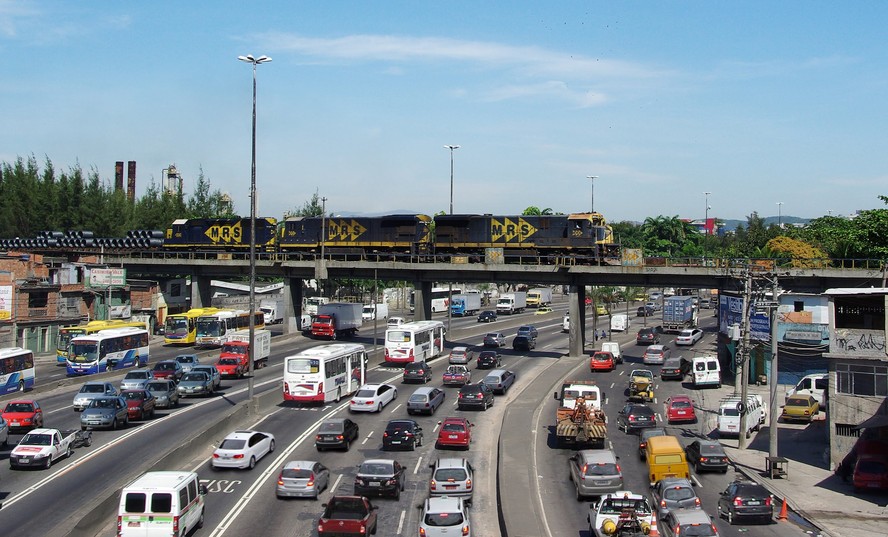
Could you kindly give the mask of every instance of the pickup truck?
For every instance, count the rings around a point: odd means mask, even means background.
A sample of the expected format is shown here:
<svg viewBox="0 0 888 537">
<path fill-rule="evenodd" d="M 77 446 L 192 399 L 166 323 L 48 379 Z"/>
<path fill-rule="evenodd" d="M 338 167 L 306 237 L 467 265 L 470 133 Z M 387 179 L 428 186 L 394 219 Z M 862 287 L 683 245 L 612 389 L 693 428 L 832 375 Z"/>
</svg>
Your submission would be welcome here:
<svg viewBox="0 0 888 537">
<path fill-rule="evenodd" d="M 377 527 L 377 507 L 372 505 L 368 498 L 360 496 L 333 496 L 327 503 L 323 504 L 324 511 L 318 522 L 318 537 L 330 536 L 357 535 L 363 536 L 376 533 Z"/>
<path fill-rule="evenodd" d="M 10 454 L 9 458 L 11 470 L 23 467 L 38 467 L 44 469 L 49 469 L 54 461 L 71 456 L 75 447 L 91 445 L 91 431 L 63 430 L 41 428 L 32 430 L 22 438 Z"/>
</svg>

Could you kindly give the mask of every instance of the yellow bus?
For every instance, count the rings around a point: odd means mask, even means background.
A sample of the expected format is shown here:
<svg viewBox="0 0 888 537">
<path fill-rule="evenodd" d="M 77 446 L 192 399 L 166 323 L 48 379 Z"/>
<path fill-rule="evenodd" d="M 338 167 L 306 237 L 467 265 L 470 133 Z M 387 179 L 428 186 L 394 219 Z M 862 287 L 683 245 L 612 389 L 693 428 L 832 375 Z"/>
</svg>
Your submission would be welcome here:
<svg viewBox="0 0 888 537">
<path fill-rule="evenodd" d="M 57 363 L 66 363 L 68 354 L 68 345 L 73 337 L 84 335 L 92 335 L 102 330 L 117 328 L 147 328 L 146 322 L 119 320 L 94 320 L 82 325 L 60 328 L 57 339 Z"/>
<path fill-rule="evenodd" d="M 221 346 L 228 341 L 227 333 L 231 331 L 244 330 L 249 328 L 250 316 L 249 312 L 245 310 L 231 310 L 223 309 L 211 314 L 198 317 L 196 325 L 196 346 L 201 347 Z M 263 329 L 265 325 L 263 311 L 258 311 L 253 314 L 255 329 Z"/>
<path fill-rule="evenodd" d="M 183 313 L 171 314 L 166 316 L 164 327 L 164 338 L 165 344 L 180 345 L 193 345 L 196 341 L 196 335 L 197 319 L 202 316 L 212 315 L 220 311 L 218 308 L 207 307 L 209 308 L 193 308 Z"/>
</svg>

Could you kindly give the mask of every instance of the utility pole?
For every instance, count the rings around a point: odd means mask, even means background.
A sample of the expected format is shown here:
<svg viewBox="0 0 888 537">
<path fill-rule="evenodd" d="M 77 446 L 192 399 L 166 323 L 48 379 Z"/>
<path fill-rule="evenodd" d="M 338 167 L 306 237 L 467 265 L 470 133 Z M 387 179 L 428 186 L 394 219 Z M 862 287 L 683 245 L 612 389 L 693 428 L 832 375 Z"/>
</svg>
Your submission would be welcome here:
<svg viewBox="0 0 888 537">
<path fill-rule="evenodd" d="M 747 445 L 747 427 L 748 411 L 746 403 L 748 393 L 748 366 L 750 358 L 750 323 L 752 296 L 752 274 L 751 269 L 747 268 L 744 292 L 743 317 L 743 324 L 742 343 L 738 353 L 738 371 L 740 375 L 740 384 L 741 390 L 740 395 L 741 401 L 740 416 L 739 449 L 746 449 Z"/>
<path fill-rule="evenodd" d="M 771 360 L 770 390 L 769 425 L 769 457 L 778 457 L 778 392 L 777 388 L 778 382 L 778 366 L 777 313 L 779 305 L 779 300 L 778 295 L 779 289 L 778 280 L 775 274 L 772 290 L 772 299 L 774 303 L 771 309 Z"/>
</svg>

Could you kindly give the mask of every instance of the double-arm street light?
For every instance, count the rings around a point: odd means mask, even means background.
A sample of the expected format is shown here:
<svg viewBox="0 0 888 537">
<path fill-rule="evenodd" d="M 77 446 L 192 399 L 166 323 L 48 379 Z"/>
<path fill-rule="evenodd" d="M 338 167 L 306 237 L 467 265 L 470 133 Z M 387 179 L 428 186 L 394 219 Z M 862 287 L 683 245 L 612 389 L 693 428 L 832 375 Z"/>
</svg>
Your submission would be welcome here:
<svg viewBox="0 0 888 537">
<path fill-rule="evenodd" d="M 591 180 L 591 212 L 595 213 L 594 212 L 594 180 L 600 176 L 588 175 L 587 178 Z"/>
<path fill-rule="evenodd" d="M 273 61 L 268 57 L 263 55 L 256 58 L 252 55 L 238 56 L 238 60 L 252 64 L 252 139 L 251 162 L 250 211 L 249 290 L 249 353 L 248 368 L 249 372 L 248 385 L 248 401 L 253 404 L 254 381 L 253 377 L 255 345 L 255 316 L 256 254 L 256 114 L 256 97 L 257 93 L 256 74 L 256 65 Z"/>
<path fill-rule="evenodd" d="M 706 191 L 708 192 L 704 192 L 705 200 L 705 215 L 703 229 L 703 256 L 704 264 L 707 256 L 708 237 L 706 236 L 709 235 L 708 218 L 708 214 L 710 207 L 708 202 L 708 198 L 711 192 Z"/>
<path fill-rule="evenodd" d="M 461 147 L 458 145 L 446 145 L 443 147 L 450 150 L 450 201 L 449 214 L 453 215 L 453 199 L 454 177 L 454 168 L 453 151 Z"/>
<path fill-rule="evenodd" d="M 778 210 L 778 228 L 782 228 L 782 206 L 784 202 L 780 201 L 782 202 L 777 202 Z"/>
</svg>

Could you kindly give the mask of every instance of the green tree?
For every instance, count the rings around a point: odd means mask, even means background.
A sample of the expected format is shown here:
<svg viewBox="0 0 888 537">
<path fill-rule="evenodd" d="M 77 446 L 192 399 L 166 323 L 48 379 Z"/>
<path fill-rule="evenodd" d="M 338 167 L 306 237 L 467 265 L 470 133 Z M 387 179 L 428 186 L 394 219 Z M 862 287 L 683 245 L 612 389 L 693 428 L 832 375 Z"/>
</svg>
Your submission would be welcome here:
<svg viewBox="0 0 888 537">
<path fill-rule="evenodd" d="M 322 216 L 324 209 L 321 198 L 316 190 L 310 200 L 306 201 L 304 205 L 300 208 L 295 209 L 292 211 L 285 213 L 284 217 L 285 219 L 292 216 Z"/>
</svg>

